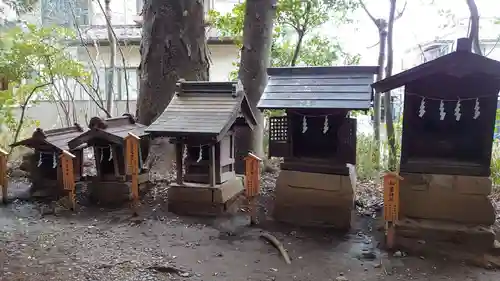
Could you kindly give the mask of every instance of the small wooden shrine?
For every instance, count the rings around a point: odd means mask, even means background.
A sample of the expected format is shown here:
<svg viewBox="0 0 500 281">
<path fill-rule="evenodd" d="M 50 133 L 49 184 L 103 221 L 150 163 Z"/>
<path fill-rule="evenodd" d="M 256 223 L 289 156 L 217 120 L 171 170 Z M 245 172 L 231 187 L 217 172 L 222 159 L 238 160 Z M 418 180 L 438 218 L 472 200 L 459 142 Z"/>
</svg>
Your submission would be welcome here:
<svg viewBox="0 0 500 281">
<path fill-rule="evenodd" d="M 63 195 L 64 193 L 60 156 L 64 150 L 70 151 L 76 157 L 73 159 L 75 179 L 78 181 L 81 177 L 83 173 L 83 151 L 84 145 L 76 146 L 71 149 L 68 146 L 67 142 L 85 131 L 80 125 L 76 124 L 72 127 L 60 128 L 56 129 L 46 130 L 39 128 L 35 130 L 31 137 L 12 144 L 11 147 L 23 146 L 33 149 L 34 153 L 27 154 L 24 158 L 21 168 L 29 173 L 29 177 L 32 184 L 31 192 L 33 196 L 56 196 Z"/>
<path fill-rule="evenodd" d="M 244 189 L 242 179 L 236 177 L 234 167 L 235 159 L 233 126 L 246 124 L 252 128 L 257 123 L 250 108 L 243 89 L 233 82 L 182 82 L 177 85 L 177 92 L 163 114 L 145 130 L 154 137 L 169 137 L 176 146 L 176 158 L 177 176 L 176 183 L 172 184 L 168 191 L 169 210 L 181 214 L 204 215 L 215 215 L 225 211 Z"/>
<path fill-rule="evenodd" d="M 103 119 L 96 117 L 91 118 L 89 122 L 89 130 L 70 140 L 68 143 L 70 149 L 86 144 L 88 146 L 93 148 L 94 159 L 96 167 L 96 175 L 88 177 L 91 196 L 93 200 L 103 204 L 113 204 L 121 203 L 129 199 L 130 195 L 130 187 L 131 181 L 127 174 L 127 167 L 125 151 L 125 141 L 127 136 L 131 133 L 140 138 L 140 142 L 138 164 L 140 169 L 138 178 L 139 188 L 145 188 L 149 180 L 149 174 L 142 164 L 146 161 L 149 151 L 149 135 L 144 132 L 145 126 L 136 122 L 135 118 L 129 114 L 125 114 L 121 117 Z"/>
<path fill-rule="evenodd" d="M 372 95 L 370 87 L 378 67 L 364 66 L 348 66 L 344 67 L 312 67 L 268 68 L 269 81 L 262 97 L 258 104 L 258 108 L 264 110 L 284 109 L 287 115 L 276 117 L 271 117 L 269 121 L 269 156 L 282 157 L 281 171 L 277 180 L 275 192 L 276 196 L 274 215 L 277 220 L 308 226 L 327 226 L 343 229 L 349 228 L 354 200 L 355 180 L 356 146 L 356 119 L 348 117 L 349 110 L 369 110 Z"/>
<path fill-rule="evenodd" d="M 500 62 L 472 53 L 470 39 L 464 38 L 457 41 L 456 51 L 380 81 L 372 85 L 376 92 L 381 93 L 403 86 L 405 89 L 400 174 L 403 179 L 400 184 L 399 220 L 396 224 L 396 243 L 401 245 L 410 241 L 426 240 L 427 247 L 465 246 L 472 250 L 482 250 L 492 247 L 494 240 L 494 234 L 490 227 L 495 221 L 495 211 L 488 197 L 492 188 L 490 177 L 490 165 L 498 96 L 500 88 Z"/>
</svg>

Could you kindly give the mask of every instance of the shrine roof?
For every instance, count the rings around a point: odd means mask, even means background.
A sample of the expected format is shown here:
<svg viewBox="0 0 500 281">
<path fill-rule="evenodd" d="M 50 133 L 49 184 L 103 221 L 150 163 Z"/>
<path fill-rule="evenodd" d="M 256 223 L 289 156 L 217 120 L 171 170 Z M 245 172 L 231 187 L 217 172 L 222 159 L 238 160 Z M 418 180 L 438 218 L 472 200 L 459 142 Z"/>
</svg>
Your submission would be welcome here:
<svg viewBox="0 0 500 281">
<path fill-rule="evenodd" d="M 370 87 L 374 80 L 374 74 L 378 72 L 378 67 L 374 66 L 335 66 L 333 67 L 298 67 L 268 68 L 267 72 L 269 76 L 269 80 L 264 92 L 257 106 L 260 109 L 366 109 L 370 108 L 372 97 L 372 91 Z"/>
<path fill-rule="evenodd" d="M 69 150 L 68 141 L 76 137 L 81 134 L 84 130 L 80 125 L 75 123 L 75 125 L 71 127 L 67 127 L 48 130 L 44 130 L 40 128 L 37 128 L 30 138 L 25 139 L 12 144 L 11 143 L 11 147 L 24 146 L 34 149 L 41 150 L 55 150 L 59 152 L 63 150 Z"/>
<path fill-rule="evenodd" d="M 146 126 L 135 122 L 135 118 L 129 114 L 124 114 L 123 116 L 119 117 L 104 119 L 104 120 L 98 117 L 91 118 L 89 124 L 89 130 L 75 137 L 68 142 L 68 146 L 72 149 L 95 139 L 100 139 L 112 143 L 123 145 L 125 139 L 128 135 L 128 133 L 132 133 L 137 136 L 140 137 L 147 135 L 144 130 L 145 130 Z"/>
<path fill-rule="evenodd" d="M 238 83 L 234 82 L 209 82 L 183 81 L 178 83 L 176 93 L 164 112 L 145 130 L 155 136 L 176 137 L 198 136 L 213 138 L 217 140 L 226 133 L 237 120 L 244 120 L 245 124 L 253 128 L 257 123 L 254 115 L 250 107 L 242 86 Z"/>
<path fill-rule="evenodd" d="M 468 76 L 482 77 L 483 83 L 486 76 L 489 79 L 497 79 L 500 85 L 500 62 L 471 52 L 471 42 L 466 38 L 460 38 L 457 42 L 457 50 L 445 55 L 384 79 L 372 84 L 372 88 L 378 93 L 383 93 L 406 85 L 416 81 L 420 81 L 425 78 L 438 75 L 442 75 L 456 81 Z"/>
</svg>

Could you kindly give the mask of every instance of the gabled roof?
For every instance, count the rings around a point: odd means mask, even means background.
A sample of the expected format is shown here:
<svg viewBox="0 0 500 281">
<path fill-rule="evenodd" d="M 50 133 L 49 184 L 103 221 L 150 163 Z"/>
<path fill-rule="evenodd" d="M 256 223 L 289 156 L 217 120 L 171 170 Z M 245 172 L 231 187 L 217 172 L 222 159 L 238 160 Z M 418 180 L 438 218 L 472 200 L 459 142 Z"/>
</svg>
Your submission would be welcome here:
<svg viewBox="0 0 500 281">
<path fill-rule="evenodd" d="M 69 150 L 68 145 L 68 141 L 72 139 L 81 134 L 84 130 L 81 126 L 75 123 L 74 127 L 68 127 L 48 130 L 44 130 L 40 128 L 37 128 L 30 138 L 25 139 L 12 144 L 11 143 L 11 147 L 23 146 L 38 150 L 47 151 L 47 150 L 59 152 L 63 150 Z M 73 149 L 78 148 L 74 147 Z"/>
<path fill-rule="evenodd" d="M 257 122 L 246 97 L 242 87 L 238 86 L 236 82 L 203 82 L 183 81 L 178 84 L 177 92 L 165 110 L 145 131 L 157 136 L 174 137 L 201 136 L 210 138 L 214 138 L 218 141 L 231 127 L 239 116 L 244 119 L 246 124 L 252 128 Z"/>
<path fill-rule="evenodd" d="M 383 93 L 421 79 L 427 77 L 438 74 L 444 74 L 460 78 L 473 74 L 481 74 L 489 76 L 493 79 L 500 79 L 500 62 L 471 52 L 465 49 L 461 49 L 448 54 L 415 67 L 389 77 L 372 84 L 372 88 L 378 93 Z"/>
<path fill-rule="evenodd" d="M 72 139 L 68 142 L 68 146 L 72 149 L 90 141 L 96 139 L 101 139 L 116 144 L 123 145 L 126 137 L 130 132 L 140 137 L 148 134 L 144 132 L 146 126 L 135 122 L 135 118 L 129 114 L 125 114 L 121 117 L 111 118 L 103 120 L 98 117 L 91 118 L 89 122 L 89 130 Z"/>
<path fill-rule="evenodd" d="M 276 68 L 268 68 L 267 72 L 269 76 L 269 80 L 264 92 L 257 106 L 260 109 L 297 109 L 301 108 L 332 109 L 368 109 L 371 103 L 372 91 L 370 87 L 374 80 L 374 74 L 378 72 L 378 67 L 374 66 L 337 66 L 333 67 L 298 67 Z"/>
</svg>

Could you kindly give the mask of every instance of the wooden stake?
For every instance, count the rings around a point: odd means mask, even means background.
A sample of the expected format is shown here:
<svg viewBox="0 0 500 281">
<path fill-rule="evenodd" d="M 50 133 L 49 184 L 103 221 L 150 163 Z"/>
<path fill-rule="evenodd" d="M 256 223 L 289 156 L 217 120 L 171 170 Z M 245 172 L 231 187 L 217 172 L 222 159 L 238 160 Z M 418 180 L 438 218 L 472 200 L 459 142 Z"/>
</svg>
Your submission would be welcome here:
<svg viewBox="0 0 500 281">
<path fill-rule="evenodd" d="M 60 156 L 61 163 L 61 167 L 63 186 L 65 190 L 69 192 L 68 196 L 70 200 L 72 210 L 76 212 L 76 194 L 75 185 L 76 187 L 75 181 L 74 164 L 73 160 L 76 156 L 65 150 L 63 150 Z"/>
<path fill-rule="evenodd" d="M 126 147 L 127 174 L 131 176 L 131 184 L 132 204 L 132 208 L 135 216 L 138 214 L 139 200 L 139 183 L 138 179 L 139 173 L 139 151 L 140 138 L 132 133 L 128 133 L 128 135 L 125 139 Z"/>
<path fill-rule="evenodd" d="M 257 213 L 256 198 L 260 192 L 260 162 L 263 160 L 250 152 L 244 159 L 245 161 L 245 193 L 250 211 L 251 224 L 257 224 Z"/>
<path fill-rule="evenodd" d="M 8 184 L 7 169 L 7 165 L 8 153 L 4 150 L 0 148 L 0 183 L 2 190 L 2 200 L 3 204 L 7 204 L 7 196 Z"/>
<path fill-rule="evenodd" d="M 384 184 L 383 188 L 384 194 L 384 216 L 386 231 L 386 242 L 387 248 L 392 249 L 395 243 L 395 224 L 399 218 L 399 181 L 404 179 L 396 173 L 392 172 L 389 172 L 384 175 Z"/>
</svg>

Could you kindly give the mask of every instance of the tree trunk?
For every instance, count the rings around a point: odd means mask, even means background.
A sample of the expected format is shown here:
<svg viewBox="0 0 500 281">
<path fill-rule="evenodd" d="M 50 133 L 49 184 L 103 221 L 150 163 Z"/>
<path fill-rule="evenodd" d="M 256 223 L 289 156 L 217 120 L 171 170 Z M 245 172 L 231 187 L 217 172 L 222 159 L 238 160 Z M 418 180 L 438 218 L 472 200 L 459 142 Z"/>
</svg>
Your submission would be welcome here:
<svg viewBox="0 0 500 281">
<path fill-rule="evenodd" d="M 207 81 L 209 76 L 209 59 L 208 50 L 206 45 L 203 2 L 199 0 L 146 0 L 144 4 L 142 41 L 140 49 L 141 61 L 139 68 L 140 78 L 140 92 L 137 107 L 137 115 L 140 123 L 147 125 L 151 124 L 166 108 L 174 94 L 176 84 L 180 78 L 190 81 Z"/>
<path fill-rule="evenodd" d="M 112 21 L 110 4 L 110 0 L 105 0 L 105 13 L 108 38 L 110 45 L 110 51 L 109 70 L 105 73 L 106 79 L 106 109 L 111 115 L 113 111 L 114 96 L 113 94 L 114 90 L 114 81 L 116 74 L 116 39 L 113 33 L 112 26 Z"/>
<path fill-rule="evenodd" d="M 389 169 L 393 172 L 396 168 L 396 153 L 395 136 L 393 120 L 392 114 L 391 95 L 391 91 L 385 92 L 384 98 L 385 118 L 389 148 Z M 392 76 L 393 64 L 393 32 L 395 16 L 396 6 L 396 0 L 390 0 L 390 10 L 388 23 L 387 40 L 387 56 L 386 73 L 386 77 Z"/>
<path fill-rule="evenodd" d="M 376 77 L 376 81 L 381 81 L 384 77 L 384 68 L 386 53 L 387 28 L 387 22 L 383 19 L 378 19 L 376 24 L 379 32 L 379 45 L 378 64 L 379 68 Z M 374 98 L 374 138 L 378 143 L 380 140 L 381 106 L 381 100 L 380 95 L 375 95 Z"/>
<path fill-rule="evenodd" d="M 296 45 L 295 48 L 291 62 L 290 66 L 291 65 L 293 67 L 296 65 L 299 55 L 301 47 L 303 40 L 303 38 L 305 34 L 303 31 L 297 32 L 298 34 L 298 40 Z"/>
<path fill-rule="evenodd" d="M 264 116 L 256 107 L 257 104 L 264 90 L 267 83 L 267 70 L 270 60 L 270 51 L 272 42 L 273 20 L 275 14 L 276 4 L 276 0 L 256 0 L 252 1 L 246 1 L 246 7 L 243 34 L 243 45 L 241 51 L 241 62 L 239 72 L 239 78 L 242 82 L 250 104 L 257 118 L 258 125 L 252 133 L 251 144 L 248 150 L 239 145 L 238 151 L 251 150 L 259 156 L 264 157 L 263 145 L 264 127 Z"/>
<path fill-rule="evenodd" d="M 379 43 L 378 66 L 378 71 L 376 77 L 376 81 L 381 81 L 384 77 L 384 68 L 386 53 L 387 31 L 387 22 L 383 19 L 378 19 L 375 21 L 379 34 Z M 376 167 L 379 167 L 380 163 L 380 136 L 381 114 L 381 94 L 374 94 L 374 100 L 373 115 L 374 119 L 373 122 L 374 134 L 375 150 L 374 152 Z"/>
<path fill-rule="evenodd" d="M 466 0 L 470 13 L 470 31 L 468 36 L 471 40 L 473 45 L 473 51 L 477 54 L 482 55 L 482 52 L 480 44 L 479 35 L 479 14 L 477 6 L 475 2 L 475 0 Z"/>
</svg>

